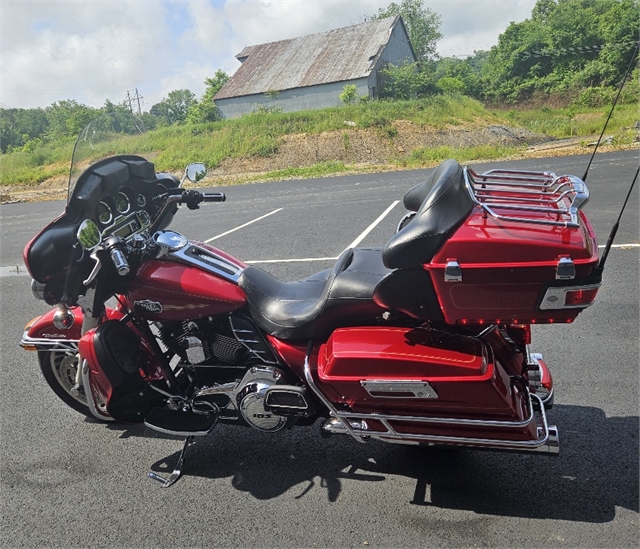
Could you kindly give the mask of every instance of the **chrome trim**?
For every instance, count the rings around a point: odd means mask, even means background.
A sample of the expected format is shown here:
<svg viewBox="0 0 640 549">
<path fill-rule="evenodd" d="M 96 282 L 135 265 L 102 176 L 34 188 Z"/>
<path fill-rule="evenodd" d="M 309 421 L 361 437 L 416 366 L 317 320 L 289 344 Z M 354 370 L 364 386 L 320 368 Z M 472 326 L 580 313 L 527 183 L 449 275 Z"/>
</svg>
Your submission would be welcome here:
<svg viewBox="0 0 640 549">
<path fill-rule="evenodd" d="M 463 171 L 465 184 L 474 203 L 495 219 L 574 228 L 579 226 L 578 211 L 589 201 L 589 191 L 584 181 L 574 175 L 556 176 L 552 173 L 500 170 L 492 170 L 479 175 L 466 166 Z M 498 214 L 493 208 L 499 208 L 524 213 L 545 213 L 557 216 L 557 221 L 524 216 L 520 217 Z M 566 200 L 570 201 L 567 207 Z"/>
<path fill-rule="evenodd" d="M 361 380 L 360 383 L 370 396 L 376 398 L 405 398 L 428 399 L 437 399 L 438 395 L 431 385 L 425 381 L 387 380 Z M 414 397 L 408 397 L 405 395 L 393 395 L 393 393 L 411 393 Z M 376 393 L 392 393 L 384 395 L 376 394 Z"/>
<path fill-rule="evenodd" d="M 600 283 L 593 284 L 570 286 L 563 286 L 549 287 L 546 291 L 540 303 L 539 308 L 541 310 L 575 309 L 580 308 L 585 308 L 591 306 L 593 302 L 585 304 L 567 305 L 566 302 L 566 294 L 571 291 L 590 290 L 596 289 L 600 287 Z"/>
<path fill-rule="evenodd" d="M 346 432 L 352 436 L 357 441 L 362 443 L 366 442 L 362 437 L 357 434 L 355 430 L 351 427 L 350 423 L 346 418 L 342 417 L 332 404 L 317 387 L 313 379 L 310 368 L 310 357 L 313 346 L 313 340 L 309 340 L 305 356 L 304 367 L 304 372 L 305 378 L 310 388 L 329 410 L 331 416 L 341 422 Z"/>
<path fill-rule="evenodd" d="M 27 335 L 27 331 L 25 331 L 19 345 L 24 348 L 28 346 L 34 346 L 40 351 L 53 351 L 64 350 L 77 351 L 79 340 L 66 339 L 32 338 Z"/>
<path fill-rule="evenodd" d="M 434 444 L 450 444 L 467 446 L 493 448 L 520 451 L 544 452 L 556 455 L 559 451 L 557 428 L 548 424 L 542 399 L 533 393 L 528 394 L 532 420 L 533 418 L 533 399 L 537 400 L 541 422 L 538 428 L 538 439 L 525 441 L 436 435 L 430 435 L 415 433 L 398 433 L 389 422 L 395 420 L 425 422 L 433 422 L 444 418 L 420 418 L 408 416 L 393 416 L 378 414 L 359 414 L 338 412 L 337 419 L 343 420 L 342 424 L 349 423 L 349 434 L 355 437 L 365 436 L 386 442 L 397 443 L 418 442 Z M 366 424 L 366 420 L 376 420 L 383 424 L 387 431 L 385 432 L 369 430 L 368 428 L 359 428 L 351 421 L 346 419 L 358 419 Z M 496 426 L 507 427 L 506 422 L 495 422 L 479 420 L 466 420 L 468 425 L 475 425 L 491 427 Z M 331 432 L 338 432 L 336 424 L 325 428 Z M 511 422 L 511 427 L 525 426 L 520 422 Z M 451 425 L 461 425 L 459 422 Z"/>
<path fill-rule="evenodd" d="M 459 264 L 456 260 L 449 260 L 445 266 L 444 277 L 444 282 L 462 282 L 462 273 L 461 268 Z"/>
<path fill-rule="evenodd" d="M 417 212 L 411 211 L 409 211 L 401 218 L 396 227 L 396 233 L 400 232 L 406 225 L 411 220 L 414 218 Z"/>
<path fill-rule="evenodd" d="M 167 253 L 166 257 L 195 266 L 205 271 L 230 281 L 237 284 L 238 280 L 244 269 L 244 268 L 219 255 L 212 251 L 201 247 L 189 241 L 189 244 L 178 250 Z M 192 256 L 193 250 L 199 252 L 198 257 Z"/>
<path fill-rule="evenodd" d="M 172 485 L 181 477 L 187 448 L 193 442 L 194 436 L 187 436 L 173 471 L 168 478 L 165 478 L 153 471 L 149 471 L 148 477 L 161 483 L 164 488 L 168 488 Z"/>
<path fill-rule="evenodd" d="M 32 279 L 31 284 L 31 289 L 33 294 L 36 299 L 40 300 L 44 300 L 44 296 L 45 284 L 43 283 L 38 282 L 34 279 Z"/>
<path fill-rule="evenodd" d="M 558 261 L 556 268 L 556 280 L 567 280 L 574 279 L 576 275 L 576 271 L 574 261 L 569 257 L 561 257 Z"/>
<path fill-rule="evenodd" d="M 98 406 L 95 400 L 95 397 L 90 384 L 90 370 L 86 359 L 82 360 L 81 372 L 82 384 L 84 388 L 87 405 L 93 416 L 102 421 L 114 421 L 114 418 L 107 414 L 104 414 L 98 410 Z"/>
<path fill-rule="evenodd" d="M 550 402 L 552 402 L 554 394 L 554 388 L 552 387 L 550 391 L 542 385 L 542 370 L 539 361 L 543 359 L 543 355 L 539 353 L 531 353 L 528 344 L 526 347 L 526 367 L 529 386 L 542 401 L 545 406 Z"/>
</svg>

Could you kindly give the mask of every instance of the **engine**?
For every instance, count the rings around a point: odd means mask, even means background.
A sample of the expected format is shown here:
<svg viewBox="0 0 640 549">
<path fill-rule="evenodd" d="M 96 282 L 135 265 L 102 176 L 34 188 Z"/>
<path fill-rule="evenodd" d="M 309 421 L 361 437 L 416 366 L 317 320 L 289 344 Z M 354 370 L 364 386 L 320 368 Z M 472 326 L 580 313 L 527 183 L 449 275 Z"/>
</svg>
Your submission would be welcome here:
<svg viewBox="0 0 640 549">
<path fill-rule="evenodd" d="M 239 384 L 236 395 L 239 411 L 246 422 L 253 427 L 263 431 L 272 432 L 280 430 L 287 424 L 288 418 L 284 416 L 275 414 L 265 407 L 265 399 L 269 388 L 274 386 L 282 377 L 282 373 L 277 369 L 269 367 L 251 367 Z"/>
</svg>

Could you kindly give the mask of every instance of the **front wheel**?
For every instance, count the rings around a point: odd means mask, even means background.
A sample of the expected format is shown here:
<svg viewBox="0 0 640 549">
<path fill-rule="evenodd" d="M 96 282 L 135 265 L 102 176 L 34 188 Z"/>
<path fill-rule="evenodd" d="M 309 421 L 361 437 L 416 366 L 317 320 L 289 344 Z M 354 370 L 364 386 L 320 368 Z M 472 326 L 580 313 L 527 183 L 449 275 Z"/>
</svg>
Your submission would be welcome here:
<svg viewBox="0 0 640 549">
<path fill-rule="evenodd" d="M 38 357 L 41 370 L 47 383 L 60 399 L 73 409 L 86 416 L 94 418 L 87 404 L 87 400 L 82 387 L 78 390 L 73 390 L 76 384 L 76 376 L 79 365 L 79 356 L 77 351 L 61 349 L 60 350 L 44 351 L 38 351 Z"/>
</svg>

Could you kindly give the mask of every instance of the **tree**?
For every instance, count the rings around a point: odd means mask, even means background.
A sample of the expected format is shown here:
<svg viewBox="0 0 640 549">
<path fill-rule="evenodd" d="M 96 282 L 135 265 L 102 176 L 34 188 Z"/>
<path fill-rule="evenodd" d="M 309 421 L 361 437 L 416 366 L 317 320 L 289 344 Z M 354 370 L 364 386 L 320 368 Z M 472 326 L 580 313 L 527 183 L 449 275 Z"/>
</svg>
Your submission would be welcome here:
<svg viewBox="0 0 640 549">
<path fill-rule="evenodd" d="M 424 0 L 401 0 L 400 5 L 393 2 L 386 8 L 380 8 L 377 14 L 370 18 L 376 20 L 401 15 L 407 30 L 410 40 L 418 61 L 426 62 L 438 59 L 436 44 L 442 37 L 440 29 L 442 17 L 424 5 Z"/>
<path fill-rule="evenodd" d="M 342 102 L 346 104 L 350 104 L 354 103 L 357 99 L 357 88 L 355 84 L 352 84 L 343 86 L 343 91 L 339 96 Z"/>
<path fill-rule="evenodd" d="M 587 87 L 614 86 L 620 81 L 625 69 L 631 61 L 633 46 L 637 41 L 640 24 L 640 0 L 538 0 L 532 11 L 532 18 L 518 23 L 511 23 L 491 50 L 482 71 L 486 98 L 511 101 L 528 98 L 535 93 L 562 93 L 574 95 Z"/>
<path fill-rule="evenodd" d="M 47 140 L 53 140 L 68 137 L 75 138 L 87 124 L 91 120 L 99 114 L 99 110 L 78 103 L 74 100 L 61 100 L 46 107 L 45 112 L 49 125 L 47 132 Z"/>
<path fill-rule="evenodd" d="M 222 70 L 218 69 L 213 77 L 205 79 L 206 88 L 199 102 L 195 102 L 191 105 L 187 114 L 187 123 L 200 123 L 216 121 L 221 118 L 220 112 L 214 102 L 213 98 L 222 87 L 230 78 L 228 74 Z"/>
<path fill-rule="evenodd" d="M 22 147 L 28 142 L 38 138 L 44 135 L 48 128 L 49 123 L 44 110 L 39 108 L 34 109 L 0 109 L 0 150 L 4 153 L 16 148 Z"/>
<path fill-rule="evenodd" d="M 168 96 L 158 103 L 152 106 L 150 110 L 151 114 L 161 119 L 164 123 L 168 125 L 184 123 L 186 120 L 189 107 L 196 102 L 195 96 L 189 89 L 182 89 L 169 92 Z"/>
<path fill-rule="evenodd" d="M 383 84 L 380 97 L 385 98 L 401 100 L 408 100 L 426 96 L 434 93 L 438 90 L 435 85 L 434 76 L 432 71 L 419 71 L 417 63 L 412 63 L 397 66 L 393 65 L 389 65 L 382 70 L 383 80 Z"/>
</svg>

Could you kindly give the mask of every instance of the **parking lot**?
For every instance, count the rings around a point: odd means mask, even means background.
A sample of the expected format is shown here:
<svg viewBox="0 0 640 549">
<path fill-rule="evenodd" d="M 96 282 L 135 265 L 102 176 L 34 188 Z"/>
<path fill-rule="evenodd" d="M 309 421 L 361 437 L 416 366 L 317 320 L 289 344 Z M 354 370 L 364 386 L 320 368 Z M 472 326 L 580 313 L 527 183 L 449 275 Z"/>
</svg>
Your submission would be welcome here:
<svg viewBox="0 0 640 549">
<path fill-rule="evenodd" d="M 45 224 L 64 209 L 64 202 L 0 205 L 0 349 L 2 356 L 0 379 L 2 547 L 637 547 L 639 531 L 639 353 L 638 191 L 636 187 L 625 213 L 596 303 L 569 325 L 535 326 L 532 349 L 543 354 L 554 375 L 556 396 L 549 420 L 559 428 L 561 449 L 558 457 L 463 450 L 440 451 L 372 442 L 362 446 L 346 436 L 320 437 L 318 425 L 270 434 L 222 425 L 189 448 L 184 477 L 168 490 L 146 478 L 148 469 L 173 468 L 182 441 L 136 425 L 108 425 L 85 419 L 59 401 L 42 379 L 35 355 L 17 347 L 26 321 L 48 309 L 31 295 L 29 277 L 20 272 L 22 247 Z M 328 266 L 348 246 L 383 246 L 403 213 L 401 201 L 404 192 L 425 178 L 431 170 L 401 172 L 225 187 L 228 202 L 179 211 L 171 228 L 192 239 L 206 241 L 285 280 L 296 280 Z M 600 245 L 605 243 L 638 164 L 638 151 L 598 154 L 587 181 L 592 197 L 585 209 L 595 228 Z M 478 171 L 493 168 L 543 169 L 582 176 L 589 157 L 577 156 L 475 166 Z"/>
</svg>

